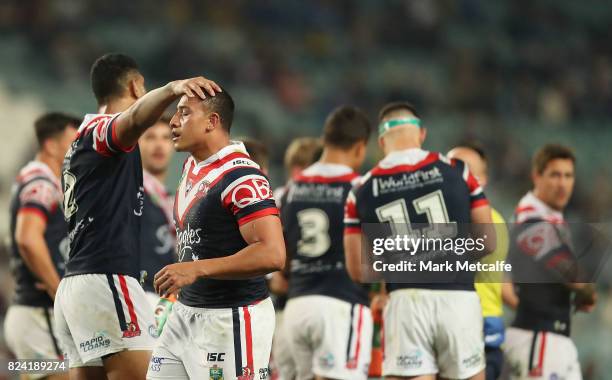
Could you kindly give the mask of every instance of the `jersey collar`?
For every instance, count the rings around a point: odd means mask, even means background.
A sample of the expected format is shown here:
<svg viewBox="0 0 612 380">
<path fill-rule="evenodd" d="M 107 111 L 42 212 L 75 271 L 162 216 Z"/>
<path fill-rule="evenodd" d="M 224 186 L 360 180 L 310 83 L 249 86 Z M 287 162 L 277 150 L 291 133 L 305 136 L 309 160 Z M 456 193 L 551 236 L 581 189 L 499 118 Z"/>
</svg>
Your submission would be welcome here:
<svg viewBox="0 0 612 380">
<path fill-rule="evenodd" d="M 563 213 L 550 207 L 541 200 L 530 190 L 521 200 L 517 209 L 517 213 L 516 218 L 519 223 L 534 217 L 541 218 L 551 222 L 563 222 L 564 218 Z"/>
<path fill-rule="evenodd" d="M 384 169 L 386 169 L 401 165 L 415 165 L 427 158 L 430 152 L 419 148 L 412 148 L 408 149 L 390 152 L 383 160 L 381 160 L 378 166 Z"/>
<path fill-rule="evenodd" d="M 353 169 L 343 164 L 327 163 L 317 162 L 302 171 L 301 175 L 306 176 L 314 176 L 333 177 L 337 177 L 355 173 L 354 172 Z"/>
<path fill-rule="evenodd" d="M 231 154 L 236 153 L 242 153 L 248 156 L 248 153 L 244 145 L 241 141 L 230 141 L 230 144 L 226 146 L 221 149 L 216 153 L 206 159 L 206 160 L 202 161 L 196 165 L 196 168 L 202 168 L 207 166 L 217 161 L 221 160 Z"/>
</svg>

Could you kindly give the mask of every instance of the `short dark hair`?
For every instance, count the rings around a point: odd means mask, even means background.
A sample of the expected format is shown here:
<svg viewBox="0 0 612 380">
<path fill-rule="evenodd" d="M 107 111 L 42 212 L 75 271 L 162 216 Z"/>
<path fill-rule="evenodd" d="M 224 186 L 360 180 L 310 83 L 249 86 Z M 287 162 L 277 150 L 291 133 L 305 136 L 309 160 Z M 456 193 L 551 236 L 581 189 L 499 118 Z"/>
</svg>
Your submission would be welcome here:
<svg viewBox="0 0 612 380">
<path fill-rule="evenodd" d="M 345 149 L 352 147 L 355 143 L 363 141 L 367 142 L 369 138 L 372 128 L 367 116 L 362 110 L 356 107 L 344 105 L 334 109 L 327 118 L 325 122 L 323 134 L 323 141 L 325 145 L 330 145 Z"/>
<path fill-rule="evenodd" d="M 409 111 L 418 118 L 421 118 L 416 108 L 412 103 L 401 101 L 397 101 L 395 102 L 391 102 L 384 105 L 380 111 L 378 117 L 379 122 L 383 120 L 387 115 L 395 111 L 400 110 L 405 110 Z"/>
<path fill-rule="evenodd" d="M 92 89 L 99 105 L 105 103 L 111 98 L 121 96 L 125 89 L 122 82 L 128 74 L 139 71 L 139 67 L 134 59 L 124 54 L 118 53 L 108 53 L 98 58 L 91 67 L 90 76 Z"/>
<path fill-rule="evenodd" d="M 571 160 L 575 165 L 576 158 L 571 148 L 558 144 L 547 144 L 538 150 L 534 156 L 532 163 L 532 167 L 538 174 L 542 174 L 545 170 L 548 164 L 552 161 L 556 159 L 566 159 Z"/>
<path fill-rule="evenodd" d="M 477 153 L 480 158 L 486 163 L 488 159 L 487 155 L 481 143 L 477 141 L 473 140 L 465 140 L 455 146 L 457 147 L 461 147 L 470 149 Z"/>
<path fill-rule="evenodd" d="M 234 109 L 235 107 L 234 102 L 230 94 L 226 90 L 225 88 L 222 88 L 222 92 L 216 92 L 215 96 L 208 96 L 202 101 L 206 106 L 210 110 L 219 114 L 221 120 L 221 124 L 224 129 L 229 133 L 232 125 L 234 114 Z"/>
<path fill-rule="evenodd" d="M 242 140 L 249 155 L 253 161 L 259 165 L 262 169 L 269 168 L 269 152 L 267 146 L 260 142 L 251 138 L 244 138 Z"/>
<path fill-rule="evenodd" d="M 63 132 L 70 126 L 78 128 L 81 123 L 80 119 L 74 116 L 57 112 L 45 113 L 37 119 L 34 124 L 36 136 L 40 148 L 46 140 L 57 136 Z"/>
</svg>

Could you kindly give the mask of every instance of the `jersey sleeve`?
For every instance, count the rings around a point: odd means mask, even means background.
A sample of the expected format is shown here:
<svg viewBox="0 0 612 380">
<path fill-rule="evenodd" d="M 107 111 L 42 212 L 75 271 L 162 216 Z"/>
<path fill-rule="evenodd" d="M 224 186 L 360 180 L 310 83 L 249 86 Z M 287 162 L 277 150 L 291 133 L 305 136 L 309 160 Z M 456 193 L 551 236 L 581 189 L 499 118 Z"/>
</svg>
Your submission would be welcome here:
<svg viewBox="0 0 612 380">
<path fill-rule="evenodd" d="M 355 187 L 349 191 L 345 205 L 344 214 L 344 233 L 346 234 L 361 233 L 361 221 L 358 214 L 357 209 L 357 199 L 355 195 Z"/>
<path fill-rule="evenodd" d="M 532 223 L 527 223 L 523 225 L 523 229 L 516 236 L 516 245 L 520 253 L 529 256 L 537 263 L 547 271 L 564 282 L 574 282 L 577 275 L 577 264 L 569 244 L 562 239 L 557 226 L 549 222 L 543 221 Z"/>
<path fill-rule="evenodd" d="M 124 153 L 128 153 L 132 151 L 136 145 L 129 147 L 125 147 L 121 145 L 118 139 L 116 129 L 116 125 L 115 121 L 120 114 L 114 114 L 110 115 L 106 114 L 101 114 L 99 115 L 94 115 L 85 120 L 82 129 L 87 136 L 91 136 L 87 141 L 96 152 L 103 156 L 108 157 Z"/>
<path fill-rule="evenodd" d="M 26 212 L 31 212 L 40 215 L 43 219 L 48 220 L 51 215 L 57 208 L 62 198 L 62 196 L 58 188 L 48 180 L 42 179 L 36 179 L 23 186 L 19 194 L 19 213 Z"/>
<path fill-rule="evenodd" d="M 463 161 L 459 160 L 452 160 L 462 171 L 462 179 L 466 182 L 470 195 L 470 204 L 472 209 L 482 206 L 489 205 L 489 203 L 481 186 L 478 181 L 473 175 L 470 171 L 468 167 Z"/>
<path fill-rule="evenodd" d="M 221 195 L 221 200 L 224 208 L 234 215 L 239 225 L 240 226 L 259 218 L 270 215 L 280 215 L 268 180 L 261 172 L 252 170 L 247 172 L 232 181 L 224 190 Z"/>
</svg>

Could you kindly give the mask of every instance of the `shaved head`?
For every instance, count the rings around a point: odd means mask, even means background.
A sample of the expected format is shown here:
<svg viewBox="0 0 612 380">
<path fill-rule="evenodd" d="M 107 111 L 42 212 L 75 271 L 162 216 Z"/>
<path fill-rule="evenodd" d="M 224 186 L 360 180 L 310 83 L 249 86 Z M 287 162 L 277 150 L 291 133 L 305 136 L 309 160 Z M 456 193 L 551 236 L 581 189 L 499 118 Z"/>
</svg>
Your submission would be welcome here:
<svg viewBox="0 0 612 380">
<path fill-rule="evenodd" d="M 487 176 L 487 163 L 481 153 L 472 147 L 459 146 L 450 150 L 447 155 L 449 158 L 461 160 L 467 165 L 470 171 L 476 178 L 483 187 L 486 185 L 488 177 Z"/>
</svg>

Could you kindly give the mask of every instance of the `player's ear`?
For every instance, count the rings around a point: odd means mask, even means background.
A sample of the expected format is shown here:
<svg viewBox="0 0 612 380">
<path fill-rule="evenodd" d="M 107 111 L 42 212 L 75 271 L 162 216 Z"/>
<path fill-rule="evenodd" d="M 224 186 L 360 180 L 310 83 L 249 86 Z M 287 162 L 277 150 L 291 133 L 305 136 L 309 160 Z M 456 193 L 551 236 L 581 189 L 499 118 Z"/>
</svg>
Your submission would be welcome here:
<svg viewBox="0 0 612 380">
<path fill-rule="evenodd" d="M 144 86 L 144 78 L 142 77 L 134 76 L 129 80 L 128 85 L 128 89 L 130 93 L 130 94 L 133 98 L 138 99 L 146 94 L 146 90 Z"/>
<path fill-rule="evenodd" d="M 220 116 L 217 112 L 213 112 L 209 115 L 206 130 L 208 132 L 215 130 L 217 128 L 221 128 L 221 121 Z"/>
<path fill-rule="evenodd" d="M 427 129 L 425 128 L 420 128 L 420 143 L 423 144 L 426 138 L 427 134 Z"/>
<path fill-rule="evenodd" d="M 385 144 L 384 139 L 382 136 L 378 138 L 378 144 L 380 148 L 384 153 L 385 149 Z"/>
</svg>

